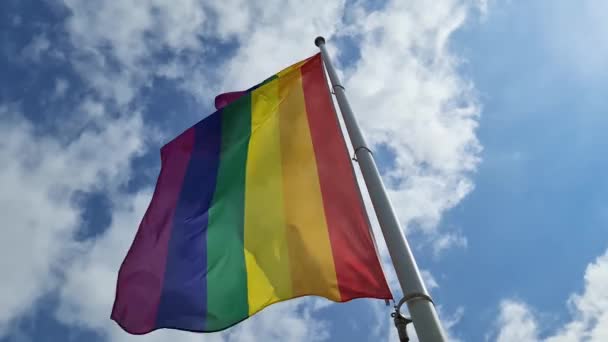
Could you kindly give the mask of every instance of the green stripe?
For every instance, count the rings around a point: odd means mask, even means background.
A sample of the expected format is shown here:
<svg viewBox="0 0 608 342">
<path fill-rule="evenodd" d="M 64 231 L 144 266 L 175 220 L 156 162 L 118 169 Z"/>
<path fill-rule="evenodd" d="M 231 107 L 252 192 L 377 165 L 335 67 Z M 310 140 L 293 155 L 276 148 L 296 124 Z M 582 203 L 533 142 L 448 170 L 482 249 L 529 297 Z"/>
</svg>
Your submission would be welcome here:
<svg viewBox="0 0 608 342">
<path fill-rule="evenodd" d="M 246 164 L 251 125 L 251 95 L 247 94 L 223 109 L 222 118 L 222 138 L 219 167 L 216 187 L 211 208 L 209 214 L 209 222 L 207 236 L 207 255 L 208 259 L 207 288 L 207 312 L 205 326 L 205 330 L 212 331 L 223 329 L 248 317 L 247 280 L 243 241 Z"/>
</svg>

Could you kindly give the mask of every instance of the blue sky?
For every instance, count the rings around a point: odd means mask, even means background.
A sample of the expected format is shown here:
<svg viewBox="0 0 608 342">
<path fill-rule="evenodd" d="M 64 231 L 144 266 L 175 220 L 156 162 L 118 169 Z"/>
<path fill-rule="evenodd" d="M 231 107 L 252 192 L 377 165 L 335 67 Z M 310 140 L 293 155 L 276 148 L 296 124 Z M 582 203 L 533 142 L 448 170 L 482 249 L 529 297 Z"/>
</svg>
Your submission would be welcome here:
<svg viewBox="0 0 608 342">
<path fill-rule="evenodd" d="M 424 1 L 316 1 L 306 5 L 295 2 L 184 1 L 179 4 L 153 0 L 128 5 L 117 2 L 68 0 L 28 1 L 11 0 L 0 3 L 0 188 L 0 213 L 4 220 L 1 250 L 0 341 L 78 340 L 103 341 L 237 341 L 396 340 L 385 304 L 367 299 L 339 305 L 312 298 L 275 305 L 225 333 L 208 335 L 163 331 L 140 337 L 128 336 L 109 320 L 117 271 L 150 198 L 159 167 L 158 147 L 212 111 L 213 98 L 218 92 L 245 88 L 291 63 L 315 53 L 314 36 L 325 35 L 355 111 L 374 149 L 394 204 L 451 339 L 465 341 L 608 341 L 608 266 L 606 157 L 608 62 L 608 26 L 602 16 L 608 8 L 602 1 L 586 0 L 577 3 L 441 0 L 431 4 Z M 394 294 L 400 295 L 383 244 L 381 253 Z"/>
</svg>

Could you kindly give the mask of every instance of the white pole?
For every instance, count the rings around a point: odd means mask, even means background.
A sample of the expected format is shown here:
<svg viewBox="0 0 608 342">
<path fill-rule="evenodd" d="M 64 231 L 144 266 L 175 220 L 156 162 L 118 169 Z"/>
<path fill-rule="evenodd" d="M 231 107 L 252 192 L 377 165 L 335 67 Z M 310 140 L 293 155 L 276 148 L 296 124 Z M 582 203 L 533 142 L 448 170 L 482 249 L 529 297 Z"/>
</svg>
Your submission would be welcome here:
<svg viewBox="0 0 608 342">
<path fill-rule="evenodd" d="M 383 235 L 409 310 L 418 337 L 421 342 L 444 342 L 446 338 L 437 315 L 434 305 L 426 289 L 412 253 L 403 233 L 385 189 L 371 152 L 358 125 L 345 94 L 345 90 L 340 81 L 332 65 L 325 47 L 325 38 L 317 37 L 314 44 L 319 47 L 325 65 L 341 112 L 359 165 L 381 228 Z"/>
</svg>

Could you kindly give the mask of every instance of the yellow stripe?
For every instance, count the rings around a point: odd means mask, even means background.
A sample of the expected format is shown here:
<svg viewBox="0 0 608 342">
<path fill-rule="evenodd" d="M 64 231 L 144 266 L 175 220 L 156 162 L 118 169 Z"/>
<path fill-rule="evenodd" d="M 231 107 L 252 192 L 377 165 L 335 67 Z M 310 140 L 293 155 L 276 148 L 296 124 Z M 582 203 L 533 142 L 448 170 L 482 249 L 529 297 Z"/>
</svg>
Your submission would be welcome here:
<svg viewBox="0 0 608 342">
<path fill-rule="evenodd" d="M 293 285 L 293 296 L 298 296 L 314 294 L 338 301 L 341 300 L 336 274 L 324 209 L 315 156 L 306 111 L 300 70 L 294 70 L 279 78 L 281 150 L 287 238 L 291 263 L 291 274 Z"/>
<path fill-rule="evenodd" d="M 245 213 L 244 242 L 248 292 L 249 313 L 253 314 L 268 305 L 282 299 L 290 298 L 292 294 L 287 243 L 285 233 L 285 224 L 281 160 L 279 120 L 279 95 L 278 80 L 274 80 L 252 91 L 251 135 L 248 152 L 245 193 Z"/>
<path fill-rule="evenodd" d="M 306 59 L 298 62 L 282 70 L 279 73 L 275 74 L 280 78 L 289 74 L 293 72 L 295 72 L 299 73 L 300 71 L 300 67 L 309 61 L 312 57 L 310 57 Z"/>
</svg>

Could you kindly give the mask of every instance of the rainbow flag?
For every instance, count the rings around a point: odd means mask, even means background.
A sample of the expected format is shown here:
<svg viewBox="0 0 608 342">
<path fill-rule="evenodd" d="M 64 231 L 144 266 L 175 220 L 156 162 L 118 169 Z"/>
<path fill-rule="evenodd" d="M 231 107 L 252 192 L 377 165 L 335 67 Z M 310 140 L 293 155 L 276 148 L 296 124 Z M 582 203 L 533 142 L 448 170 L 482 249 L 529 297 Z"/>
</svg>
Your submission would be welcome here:
<svg viewBox="0 0 608 342">
<path fill-rule="evenodd" d="M 369 225 L 346 146 L 330 96 L 321 58 L 318 54 L 282 71 L 258 85 L 220 104 L 221 109 L 185 131 L 161 149 L 161 170 L 151 202 L 119 272 L 116 297 L 111 317 L 128 333 L 143 334 L 161 328 L 206 332 L 218 331 L 230 327 L 274 303 L 302 296 L 317 295 L 338 302 L 364 297 L 384 299 L 392 298 L 377 256 Z"/>
</svg>

